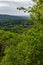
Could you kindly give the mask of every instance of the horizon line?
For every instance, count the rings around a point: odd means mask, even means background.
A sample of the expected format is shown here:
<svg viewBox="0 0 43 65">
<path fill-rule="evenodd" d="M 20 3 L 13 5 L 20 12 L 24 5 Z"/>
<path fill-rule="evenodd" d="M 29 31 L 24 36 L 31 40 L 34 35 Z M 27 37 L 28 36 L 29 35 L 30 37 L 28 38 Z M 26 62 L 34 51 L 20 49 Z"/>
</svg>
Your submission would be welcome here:
<svg viewBox="0 0 43 65">
<path fill-rule="evenodd" d="M 30 16 L 28 15 L 19 15 L 15 14 L 17 15 L 9 14 L 0 14 L 0 15 L 4 15 L 15 16 Z"/>
</svg>

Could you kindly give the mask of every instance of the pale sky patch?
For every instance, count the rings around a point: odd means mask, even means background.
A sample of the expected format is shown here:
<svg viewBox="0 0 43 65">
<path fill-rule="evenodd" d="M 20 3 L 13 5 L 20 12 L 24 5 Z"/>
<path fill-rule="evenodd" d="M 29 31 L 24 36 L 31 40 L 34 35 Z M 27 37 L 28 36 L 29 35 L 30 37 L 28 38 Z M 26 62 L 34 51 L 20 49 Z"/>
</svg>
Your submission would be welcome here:
<svg viewBox="0 0 43 65">
<path fill-rule="evenodd" d="M 11 6 L 7 3 L 0 3 L 0 7 L 9 7 Z"/>
<path fill-rule="evenodd" d="M 24 7 L 28 8 L 29 6 L 33 6 L 33 4 L 31 0 L 0 0 L 0 14 L 4 14 L 15 15 L 28 15 L 27 11 L 25 14 L 23 11 L 21 11 L 17 10 L 17 7 Z"/>
<path fill-rule="evenodd" d="M 28 2 L 32 0 L 0 0 L 1 1 L 7 1 L 18 2 Z"/>
</svg>

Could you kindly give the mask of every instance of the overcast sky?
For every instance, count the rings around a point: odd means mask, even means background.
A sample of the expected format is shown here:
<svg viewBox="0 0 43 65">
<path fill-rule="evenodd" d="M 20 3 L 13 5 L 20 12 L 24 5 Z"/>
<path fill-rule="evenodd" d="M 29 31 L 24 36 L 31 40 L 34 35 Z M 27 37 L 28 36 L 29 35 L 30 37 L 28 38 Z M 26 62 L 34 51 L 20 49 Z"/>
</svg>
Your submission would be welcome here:
<svg viewBox="0 0 43 65">
<path fill-rule="evenodd" d="M 0 0 L 0 14 L 4 14 L 13 15 L 21 15 L 19 16 L 24 15 L 28 15 L 27 11 L 25 14 L 23 11 L 21 11 L 17 10 L 17 7 L 23 7 L 21 6 L 26 7 L 34 5 L 33 4 L 31 0 Z"/>
</svg>

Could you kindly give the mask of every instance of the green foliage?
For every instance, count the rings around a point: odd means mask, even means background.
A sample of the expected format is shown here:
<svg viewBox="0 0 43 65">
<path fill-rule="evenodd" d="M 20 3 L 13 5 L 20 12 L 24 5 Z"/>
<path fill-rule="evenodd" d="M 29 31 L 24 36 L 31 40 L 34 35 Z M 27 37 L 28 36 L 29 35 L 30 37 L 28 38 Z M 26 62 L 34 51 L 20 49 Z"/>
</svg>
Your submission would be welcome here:
<svg viewBox="0 0 43 65">
<path fill-rule="evenodd" d="M 24 32 L 31 26 L 29 25 L 34 25 L 32 24 L 31 24 L 28 18 L 26 17 L 22 18 L 24 17 L 20 17 L 16 18 L 15 16 L 14 20 L 0 20 L 0 28 L 1 30 L 10 31 L 12 32 L 19 33 L 19 34 Z"/>
<path fill-rule="evenodd" d="M 15 33 L 8 31 L 8 32 L 1 30 L 0 31 L 0 49 L 1 51 L 0 54 L 1 52 L 0 57 L 1 62 L 0 60 L 0 65 L 43 65 L 43 15 L 42 17 L 43 13 L 42 14 L 43 8 L 42 10 L 43 6 L 43 5 L 39 3 L 43 0 L 39 1 L 41 0 L 38 0 L 38 3 L 32 7 L 34 8 L 31 9 L 31 22 L 35 23 L 34 24 L 33 27 L 29 28 L 26 32 L 24 32 L 21 34 Z M 40 8 L 41 8 L 41 9 L 40 10 Z M 33 22 L 33 20 L 34 20 L 34 21 Z"/>
<path fill-rule="evenodd" d="M 35 65 L 36 64 L 36 65 L 42 65 L 43 64 L 43 30 L 42 30 L 42 27 L 36 27 L 35 25 L 34 27 L 27 31 L 27 33 L 21 35 L 17 35 L 17 37 L 16 36 L 15 33 L 12 34 L 13 37 L 12 38 L 13 38 L 12 41 L 11 40 L 9 41 L 10 47 L 7 42 L 7 46 L 5 47 L 5 51 L 4 51 L 5 56 L 4 55 L 1 62 L 2 62 L 1 64 L 3 65 L 28 65 L 29 63 L 30 65 Z M 17 40 L 18 39 L 18 41 L 16 42 L 16 41 L 13 41 L 15 35 L 15 38 Z M 9 37 L 9 35 L 11 35 L 11 33 L 8 34 L 8 31 L 7 33 Z M 14 42 L 16 42 L 16 46 Z M 6 34 L 5 36 L 7 36 Z M 12 44 L 10 42 L 12 42 Z M 17 43 L 18 42 L 18 44 Z M 11 38 L 11 37 L 10 37 Z M 18 37 L 18 38 L 17 38 Z M 8 40 L 9 40 L 9 39 Z"/>
</svg>

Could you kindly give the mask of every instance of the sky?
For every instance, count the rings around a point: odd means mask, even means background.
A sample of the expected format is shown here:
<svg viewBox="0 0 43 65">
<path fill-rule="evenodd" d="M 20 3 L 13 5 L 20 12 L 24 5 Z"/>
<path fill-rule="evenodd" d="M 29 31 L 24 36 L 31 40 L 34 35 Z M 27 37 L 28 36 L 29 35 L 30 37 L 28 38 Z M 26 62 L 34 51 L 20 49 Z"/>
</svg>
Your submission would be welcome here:
<svg viewBox="0 0 43 65">
<path fill-rule="evenodd" d="M 25 13 L 22 11 L 17 10 L 17 7 L 26 7 L 26 8 L 30 6 L 33 6 L 33 2 L 30 0 L 0 0 L 0 14 L 4 14 L 13 15 L 23 16 L 27 15 L 25 16 L 29 15 L 27 12 Z"/>
</svg>

